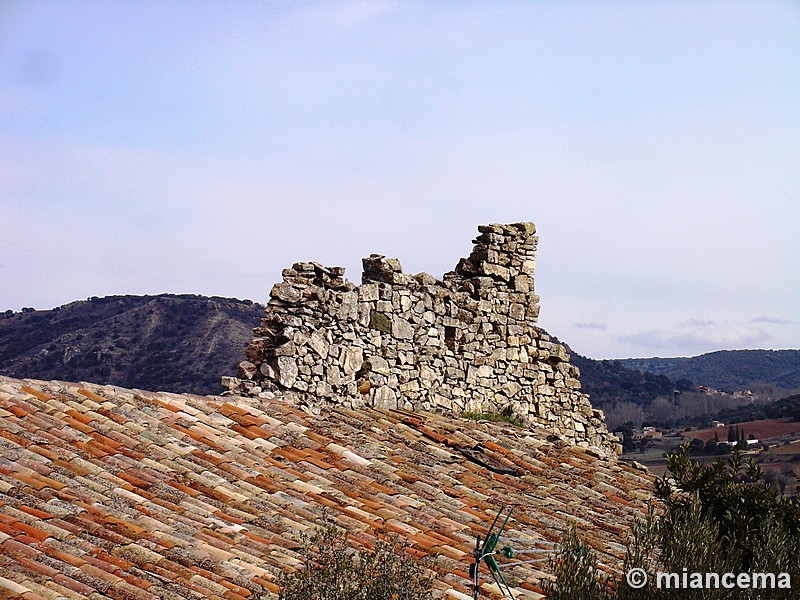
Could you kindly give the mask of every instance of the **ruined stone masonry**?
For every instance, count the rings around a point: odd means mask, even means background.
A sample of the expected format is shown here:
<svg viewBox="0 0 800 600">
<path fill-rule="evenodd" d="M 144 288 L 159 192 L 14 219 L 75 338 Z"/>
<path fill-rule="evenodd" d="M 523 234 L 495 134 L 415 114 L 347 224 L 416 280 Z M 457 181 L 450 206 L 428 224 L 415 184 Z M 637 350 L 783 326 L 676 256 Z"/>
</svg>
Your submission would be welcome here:
<svg viewBox="0 0 800 600">
<path fill-rule="evenodd" d="M 274 285 L 265 315 L 247 351 L 247 360 L 239 364 L 239 376 L 222 379 L 228 394 L 273 397 L 277 392 L 292 395 L 297 403 L 313 408 L 327 402 L 357 408 L 365 405 L 392 408 L 441 412 L 499 412 L 518 417 L 533 426 L 541 427 L 571 444 L 592 447 L 607 457 L 618 454 L 618 440 L 607 431 L 601 410 L 593 410 L 586 394 L 581 393 L 578 368 L 571 364 L 564 346 L 554 342 L 535 324 L 539 314 L 538 297 L 534 293 L 534 260 L 538 240 L 533 223 L 480 226 L 471 256 L 462 259 L 441 281 L 425 273 L 411 275 L 403 273 L 398 260 L 374 254 L 363 260 L 362 286 L 343 279 L 344 268 L 301 262 L 283 271 L 283 282 Z"/>
</svg>

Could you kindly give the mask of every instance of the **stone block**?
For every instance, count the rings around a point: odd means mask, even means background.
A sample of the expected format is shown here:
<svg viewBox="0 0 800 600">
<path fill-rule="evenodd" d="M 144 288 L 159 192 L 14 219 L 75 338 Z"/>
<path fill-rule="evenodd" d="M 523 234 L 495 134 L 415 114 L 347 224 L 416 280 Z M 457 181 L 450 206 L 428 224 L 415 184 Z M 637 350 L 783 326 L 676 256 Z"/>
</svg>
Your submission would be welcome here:
<svg viewBox="0 0 800 600">
<path fill-rule="evenodd" d="M 393 337 L 401 340 L 414 338 L 414 329 L 410 323 L 405 319 L 395 315 L 392 319 L 392 325 L 391 332 Z"/>
<path fill-rule="evenodd" d="M 351 347 L 343 349 L 341 360 L 341 368 L 345 375 L 349 375 L 354 374 L 361 369 L 361 367 L 364 361 L 363 353 L 363 349 L 358 347 Z"/>
<path fill-rule="evenodd" d="M 390 372 L 389 362 L 382 357 L 378 356 L 371 356 L 368 361 L 372 370 L 370 371 L 387 376 Z"/>
<path fill-rule="evenodd" d="M 392 319 L 384 313 L 373 310 L 370 314 L 370 327 L 386 333 L 392 333 Z"/>
<path fill-rule="evenodd" d="M 485 262 L 481 264 L 482 272 L 488 275 L 507 282 L 511 276 L 510 270 L 506 267 L 493 263 Z"/>
<path fill-rule="evenodd" d="M 238 374 L 241 379 L 252 379 L 255 375 L 259 368 L 253 363 L 249 361 L 243 361 L 238 364 Z"/>
<path fill-rule="evenodd" d="M 379 298 L 379 294 L 378 285 L 375 283 L 368 283 L 361 285 L 358 289 L 358 296 L 360 301 L 364 302 L 368 302 L 377 301 Z"/>
<path fill-rule="evenodd" d="M 298 367 L 294 359 L 288 356 L 279 356 L 275 362 L 274 367 L 278 384 L 285 388 L 291 388 L 295 382 L 298 374 Z"/>
<path fill-rule="evenodd" d="M 292 284 L 286 283 L 276 283 L 273 287 L 270 293 L 270 297 L 292 304 L 298 303 L 302 298 L 302 294 L 300 290 Z"/>
</svg>

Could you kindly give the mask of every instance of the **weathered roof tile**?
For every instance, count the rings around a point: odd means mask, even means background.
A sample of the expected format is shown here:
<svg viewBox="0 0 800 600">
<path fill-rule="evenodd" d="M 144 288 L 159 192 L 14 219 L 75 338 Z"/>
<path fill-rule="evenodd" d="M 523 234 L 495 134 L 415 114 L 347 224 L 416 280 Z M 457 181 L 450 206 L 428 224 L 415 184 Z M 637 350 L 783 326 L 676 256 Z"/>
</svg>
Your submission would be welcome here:
<svg viewBox="0 0 800 600">
<path fill-rule="evenodd" d="M 378 535 L 394 531 L 408 540 L 414 553 L 438 553 L 443 575 L 436 584 L 456 599 L 468 591 L 467 568 L 476 535 L 483 535 L 502 504 L 516 505 L 510 526 L 519 539 L 557 541 L 568 519 L 585 524 L 590 541 L 607 564 L 619 564 L 623 551 L 614 541 L 634 514 L 645 510 L 649 477 L 577 449 L 557 448 L 538 437 L 490 424 L 455 421 L 438 416 L 368 409 L 360 413 L 342 409 L 314 418 L 282 401 L 208 397 L 125 390 L 119 387 L 0 379 L 0 563 L 7 585 L 31 597 L 192 598 L 196 597 L 247 598 L 276 592 L 275 573 L 300 565 L 296 536 L 328 520 L 348 528 L 352 543 L 373 547 Z M 510 576 L 520 598 L 537 591 L 542 565 L 515 567 Z M 496 474 L 460 455 L 459 448 L 483 448 L 487 459 L 519 471 L 520 477 Z"/>
</svg>

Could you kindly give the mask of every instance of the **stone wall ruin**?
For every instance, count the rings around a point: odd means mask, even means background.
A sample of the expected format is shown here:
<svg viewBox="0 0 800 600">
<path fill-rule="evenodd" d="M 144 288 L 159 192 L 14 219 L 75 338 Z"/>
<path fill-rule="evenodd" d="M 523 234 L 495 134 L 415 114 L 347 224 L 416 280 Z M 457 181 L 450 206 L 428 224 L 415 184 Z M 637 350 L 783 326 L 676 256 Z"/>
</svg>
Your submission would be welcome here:
<svg viewBox="0 0 800 600">
<path fill-rule="evenodd" d="M 356 408 L 366 406 L 445 412 L 496 412 L 512 415 L 576 445 L 593 447 L 605 456 L 618 454 L 618 440 L 607 431 L 601 410 L 593 410 L 586 394 L 581 393 L 578 368 L 571 364 L 566 350 L 535 325 L 540 308 L 534 290 L 535 253 L 538 240 L 533 223 L 479 226 L 472 253 L 440 280 L 425 273 L 413 275 L 403 273 L 398 260 L 374 254 L 363 260 L 362 284 L 357 286 L 343 278 L 344 269 L 305 261 L 283 271 L 283 282 L 274 285 L 264 318 L 239 367 L 239 377 L 223 378 L 229 394 L 270 397 L 276 393 L 293 394 L 297 402 L 312 406 L 327 402 Z"/>
</svg>

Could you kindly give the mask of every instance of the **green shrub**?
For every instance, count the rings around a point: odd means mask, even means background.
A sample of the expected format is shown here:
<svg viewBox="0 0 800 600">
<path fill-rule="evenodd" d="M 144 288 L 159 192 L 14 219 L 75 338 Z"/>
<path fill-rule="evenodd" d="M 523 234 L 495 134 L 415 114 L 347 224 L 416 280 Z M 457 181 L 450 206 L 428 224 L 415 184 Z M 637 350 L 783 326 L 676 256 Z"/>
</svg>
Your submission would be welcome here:
<svg viewBox="0 0 800 600">
<path fill-rule="evenodd" d="M 736 449 L 725 464 L 720 459 L 709 466 L 687 458 L 688 446 L 684 445 L 667 460 L 673 479 L 666 478 L 656 480 L 656 503 L 645 517 L 635 521 L 629 534 L 623 572 L 639 567 L 649 574 L 649 584 L 639 589 L 630 587 L 624 578 L 610 579 L 600 572 L 592 553 L 576 558 L 575 551 L 584 545 L 572 528 L 565 536 L 561 552 L 552 562 L 555 580 L 544 585 L 547 596 L 555 600 L 592 598 L 615 600 L 677 599 L 698 600 L 770 599 L 798 597 L 797 593 L 784 589 L 725 589 L 657 588 L 655 581 L 656 573 L 735 573 L 787 573 L 795 589 L 800 585 L 800 505 L 796 500 L 783 497 L 775 488 L 764 481 L 760 467 L 751 459 L 744 462 Z"/>
<path fill-rule="evenodd" d="M 394 536 L 379 541 L 373 550 L 354 550 L 347 544 L 347 533 L 334 526 L 330 526 L 317 532 L 313 537 L 304 540 L 302 548 L 303 564 L 301 569 L 293 573 L 284 573 L 280 578 L 281 589 L 278 600 L 433 600 L 432 589 L 434 579 L 432 573 L 433 559 L 417 560 L 407 552 L 407 545 Z"/>
<path fill-rule="evenodd" d="M 556 581 L 544 585 L 546 596 L 551 600 L 606 600 L 612 598 L 608 578 L 599 571 L 595 555 L 582 541 L 574 526 L 570 526 L 563 539 L 559 558 L 552 563 Z"/>
</svg>

